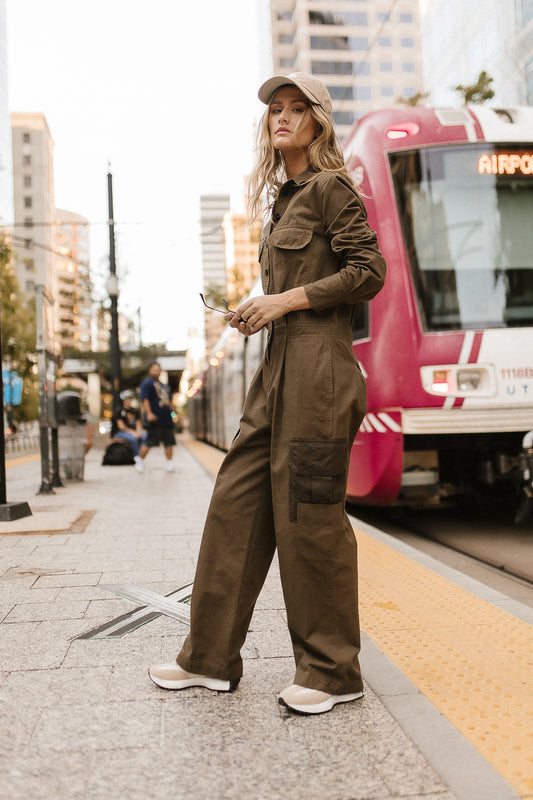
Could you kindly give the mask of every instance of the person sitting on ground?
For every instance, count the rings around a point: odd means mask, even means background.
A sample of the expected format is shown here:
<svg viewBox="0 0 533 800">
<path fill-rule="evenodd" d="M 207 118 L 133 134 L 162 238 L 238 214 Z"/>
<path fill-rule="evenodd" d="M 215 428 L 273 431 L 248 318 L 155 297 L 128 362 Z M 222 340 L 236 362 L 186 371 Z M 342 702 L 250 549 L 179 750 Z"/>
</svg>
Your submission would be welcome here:
<svg viewBox="0 0 533 800">
<path fill-rule="evenodd" d="M 117 441 L 121 440 L 127 442 L 133 452 L 134 459 L 136 463 L 140 463 L 139 449 L 143 431 L 139 411 L 133 407 L 132 402 L 135 396 L 132 391 L 127 390 L 120 393 L 121 404 L 115 410 L 112 420 L 111 436 L 113 440 Z"/>
</svg>

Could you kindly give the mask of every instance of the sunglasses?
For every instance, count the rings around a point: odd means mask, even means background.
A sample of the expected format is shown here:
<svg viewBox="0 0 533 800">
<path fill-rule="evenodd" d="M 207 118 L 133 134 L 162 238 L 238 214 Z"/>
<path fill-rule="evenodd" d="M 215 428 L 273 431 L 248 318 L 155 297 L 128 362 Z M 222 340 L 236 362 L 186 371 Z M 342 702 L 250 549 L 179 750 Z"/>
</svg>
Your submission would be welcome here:
<svg viewBox="0 0 533 800">
<path fill-rule="evenodd" d="M 222 302 L 225 308 L 223 309 L 217 308 L 212 306 L 207 303 L 203 294 L 204 293 L 199 293 L 203 303 L 205 307 L 216 312 L 224 314 L 231 313 L 236 313 L 230 309 L 226 300 L 227 299 L 222 299 Z"/>
</svg>

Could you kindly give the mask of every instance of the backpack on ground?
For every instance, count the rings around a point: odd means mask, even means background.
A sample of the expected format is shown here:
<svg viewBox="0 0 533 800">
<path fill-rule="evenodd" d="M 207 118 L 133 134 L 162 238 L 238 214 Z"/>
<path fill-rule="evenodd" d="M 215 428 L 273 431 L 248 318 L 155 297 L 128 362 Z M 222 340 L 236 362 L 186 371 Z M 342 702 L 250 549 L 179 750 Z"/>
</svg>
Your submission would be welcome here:
<svg viewBox="0 0 533 800">
<path fill-rule="evenodd" d="M 105 451 L 102 462 L 103 465 L 131 465 L 135 464 L 133 451 L 130 445 L 124 441 L 114 441 L 108 445 Z"/>
</svg>

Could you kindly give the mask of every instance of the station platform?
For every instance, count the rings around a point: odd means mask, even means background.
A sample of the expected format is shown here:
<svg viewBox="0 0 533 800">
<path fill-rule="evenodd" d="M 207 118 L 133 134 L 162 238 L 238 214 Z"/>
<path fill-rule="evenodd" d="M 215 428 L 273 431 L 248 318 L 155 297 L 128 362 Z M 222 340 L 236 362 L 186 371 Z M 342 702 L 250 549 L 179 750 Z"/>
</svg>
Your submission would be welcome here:
<svg viewBox="0 0 533 800">
<path fill-rule="evenodd" d="M 39 495 L 40 464 L 36 455 L 13 458 L 7 464 L 7 500 L 29 503 L 33 516 L 0 524 L 0 798 L 91 800 L 211 798 L 215 800 L 370 800 L 508 800 L 533 797 L 533 742 L 532 705 L 533 609 L 353 517 L 359 549 L 364 698 L 315 717 L 294 716 L 276 702 L 278 692 L 293 681 L 293 662 L 277 569 L 274 563 L 258 602 L 244 650 L 245 673 L 236 692 L 228 695 L 197 689 L 167 693 L 150 683 L 146 671 L 150 663 L 172 660 L 188 630 L 184 613 L 214 476 L 224 455 L 185 436 L 179 437 L 173 474 L 165 472 L 162 450 L 149 453 L 142 476 L 132 467 L 101 466 L 102 450 L 95 446 L 86 457 L 84 482 L 67 482 L 52 495 Z"/>
</svg>

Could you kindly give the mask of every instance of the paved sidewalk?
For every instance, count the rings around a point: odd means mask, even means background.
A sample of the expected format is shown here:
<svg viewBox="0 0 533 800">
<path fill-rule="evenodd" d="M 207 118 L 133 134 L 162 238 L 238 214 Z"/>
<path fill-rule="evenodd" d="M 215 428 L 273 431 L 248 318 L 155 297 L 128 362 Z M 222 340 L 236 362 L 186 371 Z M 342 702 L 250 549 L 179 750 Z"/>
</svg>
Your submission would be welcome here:
<svg viewBox="0 0 533 800">
<path fill-rule="evenodd" d="M 131 467 L 101 467 L 101 450 L 91 450 L 86 459 L 85 482 L 68 484 L 51 496 L 35 494 L 41 482 L 39 461 L 8 468 L 8 500 L 27 500 L 35 516 L 11 523 L 0 523 L 0 799 L 5 800 L 79 800 L 160 800 L 301 800 L 393 800 L 454 800 L 454 796 L 368 687 L 364 699 L 315 718 L 294 716 L 276 702 L 277 692 L 293 681 L 293 664 L 277 570 L 273 568 L 258 602 L 244 651 L 246 672 L 235 694 L 221 695 L 197 688 L 173 693 L 157 689 L 146 676 L 149 663 L 173 659 L 187 631 L 183 623 L 162 615 L 119 638 L 77 638 L 135 610 L 135 605 L 102 589 L 105 585 L 129 584 L 164 595 L 191 582 L 204 518 L 212 489 L 212 478 L 182 443 L 175 452 L 176 472 L 165 473 L 162 452 L 151 452 L 144 476 Z"/>
</svg>

